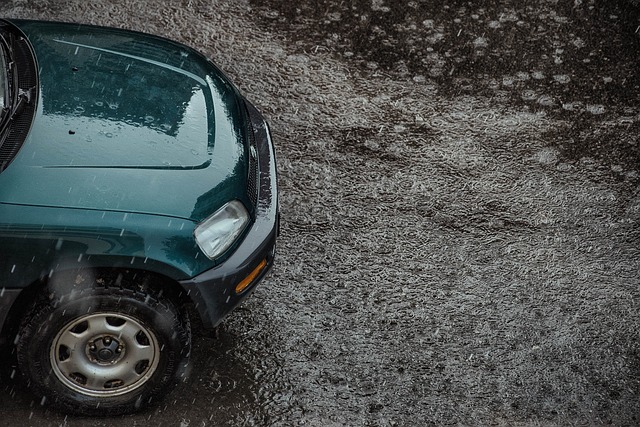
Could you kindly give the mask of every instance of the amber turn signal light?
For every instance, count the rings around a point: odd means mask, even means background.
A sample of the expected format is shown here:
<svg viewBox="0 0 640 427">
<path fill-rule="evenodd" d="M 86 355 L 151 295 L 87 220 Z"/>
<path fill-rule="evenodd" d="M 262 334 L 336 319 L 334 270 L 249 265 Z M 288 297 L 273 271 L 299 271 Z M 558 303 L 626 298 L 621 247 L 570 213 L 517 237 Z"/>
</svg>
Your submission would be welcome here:
<svg viewBox="0 0 640 427">
<path fill-rule="evenodd" d="M 262 271 L 267 265 L 267 260 L 263 259 L 255 269 L 244 279 L 236 286 L 235 291 L 237 295 L 243 292 L 254 280 Z"/>
</svg>

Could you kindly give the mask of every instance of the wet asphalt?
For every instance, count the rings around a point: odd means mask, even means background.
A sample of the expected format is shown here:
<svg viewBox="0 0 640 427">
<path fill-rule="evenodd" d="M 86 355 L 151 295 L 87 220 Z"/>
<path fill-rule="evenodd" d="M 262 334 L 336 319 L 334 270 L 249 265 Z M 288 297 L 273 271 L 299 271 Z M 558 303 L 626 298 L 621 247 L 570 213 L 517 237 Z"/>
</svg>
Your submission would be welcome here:
<svg viewBox="0 0 640 427">
<path fill-rule="evenodd" d="M 278 154 L 283 222 L 276 267 L 270 276 L 212 337 L 197 329 L 190 374 L 177 391 L 143 413 L 114 419 L 73 418 L 50 411 L 10 377 L 0 387 L 0 424 L 44 426 L 186 426 L 305 425 L 309 426 L 524 425 L 640 425 L 640 146 L 640 9 L 631 2 L 583 0 L 500 1 L 280 0 L 84 1 L 7 0 L 0 4 L 0 15 L 112 25 L 166 36 L 194 46 L 213 58 L 271 121 Z"/>
</svg>

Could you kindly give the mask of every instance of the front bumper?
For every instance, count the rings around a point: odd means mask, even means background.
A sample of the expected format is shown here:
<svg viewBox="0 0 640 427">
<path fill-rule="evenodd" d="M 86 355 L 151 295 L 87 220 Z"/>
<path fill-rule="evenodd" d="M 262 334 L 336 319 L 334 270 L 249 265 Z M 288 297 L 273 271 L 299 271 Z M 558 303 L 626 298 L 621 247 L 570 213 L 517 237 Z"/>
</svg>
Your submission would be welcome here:
<svg viewBox="0 0 640 427">
<path fill-rule="evenodd" d="M 258 152 L 259 186 L 255 220 L 242 242 L 230 257 L 218 266 L 190 279 L 179 282 L 193 302 L 206 328 L 213 328 L 248 295 L 265 276 L 273 265 L 276 239 L 279 231 L 279 213 L 275 154 L 267 123 L 253 106 L 247 102 L 247 107 L 252 124 Z M 236 286 L 252 274 L 263 261 L 267 261 L 265 265 L 242 292 L 236 294 Z"/>
</svg>

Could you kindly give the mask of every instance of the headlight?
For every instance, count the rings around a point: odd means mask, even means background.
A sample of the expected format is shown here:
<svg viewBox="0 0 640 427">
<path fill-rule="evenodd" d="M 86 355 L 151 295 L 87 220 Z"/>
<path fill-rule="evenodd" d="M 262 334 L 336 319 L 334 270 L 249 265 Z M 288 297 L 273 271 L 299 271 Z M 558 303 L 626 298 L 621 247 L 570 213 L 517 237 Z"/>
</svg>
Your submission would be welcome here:
<svg viewBox="0 0 640 427">
<path fill-rule="evenodd" d="M 194 233 L 196 241 L 203 252 L 211 259 L 213 259 L 221 254 L 230 247 L 243 231 L 249 222 L 249 215 L 243 204 L 237 200 L 232 200 L 197 226 Z"/>
</svg>

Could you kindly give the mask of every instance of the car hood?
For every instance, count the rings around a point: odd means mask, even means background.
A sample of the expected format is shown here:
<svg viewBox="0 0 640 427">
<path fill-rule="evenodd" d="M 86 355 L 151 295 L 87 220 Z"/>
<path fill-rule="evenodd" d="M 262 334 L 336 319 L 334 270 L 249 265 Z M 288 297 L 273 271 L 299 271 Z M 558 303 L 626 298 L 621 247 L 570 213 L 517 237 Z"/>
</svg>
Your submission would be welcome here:
<svg viewBox="0 0 640 427">
<path fill-rule="evenodd" d="M 40 82 L 37 111 L 27 138 L 16 158 L 0 176 L 0 202 L 8 203 L 88 209 L 112 210 L 172 216 L 200 221 L 230 199 L 246 197 L 246 134 L 243 105 L 237 91 L 213 65 L 192 49 L 162 38 L 129 31 L 70 24 L 23 21 L 11 21 L 25 33 L 33 47 L 38 64 Z"/>
</svg>

